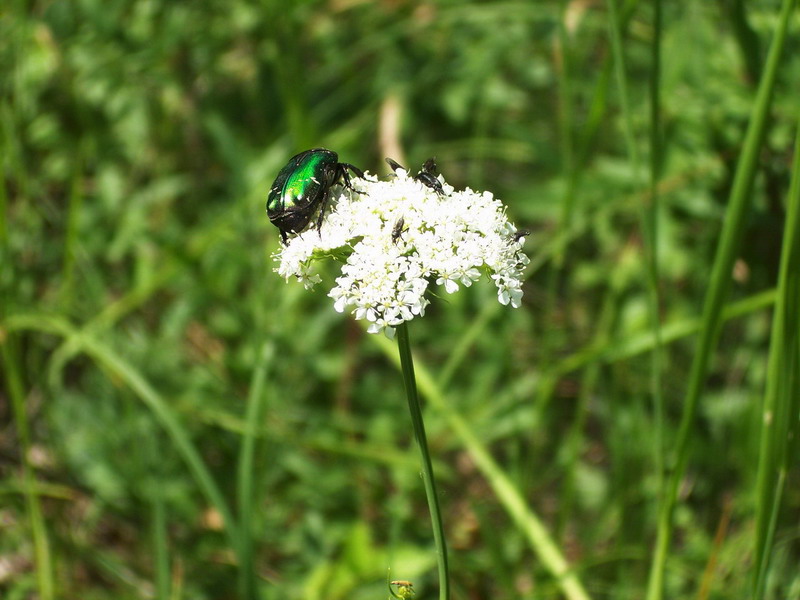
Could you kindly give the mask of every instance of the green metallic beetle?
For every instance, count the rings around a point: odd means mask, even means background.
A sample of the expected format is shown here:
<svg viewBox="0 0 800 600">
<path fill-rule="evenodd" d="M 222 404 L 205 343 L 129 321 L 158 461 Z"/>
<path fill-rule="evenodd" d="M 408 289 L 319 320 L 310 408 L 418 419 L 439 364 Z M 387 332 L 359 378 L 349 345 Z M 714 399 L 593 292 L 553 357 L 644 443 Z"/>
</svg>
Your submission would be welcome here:
<svg viewBox="0 0 800 600">
<path fill-rule="evenodd" d="M 363 172 L 352 164 L 338 162 L 338 153 L 322 148 L 315 148 L 297 154 L 281 169 L 270 189 L 266 206 L 267 213 L 271 222 L 280 230 L 283 243 L 287 244 L 287 232 L 298 233 L 305 229 L 315 212 L 319 207 L 319 215 L 317 219 L 317 229 L 320 230 L 332 187 L 342 180 L 346 187 L 357 192 L 351 185 L 348 169 L 358 177 L 364 178 Z"/>
</svg>

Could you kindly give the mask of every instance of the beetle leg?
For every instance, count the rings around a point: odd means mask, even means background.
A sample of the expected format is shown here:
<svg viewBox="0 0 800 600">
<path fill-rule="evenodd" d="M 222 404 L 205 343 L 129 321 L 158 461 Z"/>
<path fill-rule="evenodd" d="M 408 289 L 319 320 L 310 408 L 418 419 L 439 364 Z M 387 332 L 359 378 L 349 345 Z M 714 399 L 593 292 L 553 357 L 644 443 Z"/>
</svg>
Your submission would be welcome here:
<svg viewBox="0 0 800 600">
<path fill-rule="evenodd" d="M 356 176 L 360 178 L 364 178 L 364 172 L 359 168 L 351 164 L 347 163 L 340 163 L 341 167 L 346 171 L 348 169 L 352 171 Z"/>
<path fill-rule="evenodd" d="M 318 233 L 321 238 L 321 228 L 325 213 L 329 200 L 329 193 L 330 192 L 326 191 L 322 200 L 319 213 L 317 220 L 316 226 Z"/>
<path fill-rule="evenodd" d="M 348 169 L 352 171 L 358 177 L 363 179 L 364 175 L 363 171 L 354 165 L 347 163 L 339 163 L 337 166 L 337 170 L 344 182 L 344 185 L 353 192 L 361 194 L 362 192 L 354 188 L 351 183 L 350 177 L 348 173 Z"/>
</svg>

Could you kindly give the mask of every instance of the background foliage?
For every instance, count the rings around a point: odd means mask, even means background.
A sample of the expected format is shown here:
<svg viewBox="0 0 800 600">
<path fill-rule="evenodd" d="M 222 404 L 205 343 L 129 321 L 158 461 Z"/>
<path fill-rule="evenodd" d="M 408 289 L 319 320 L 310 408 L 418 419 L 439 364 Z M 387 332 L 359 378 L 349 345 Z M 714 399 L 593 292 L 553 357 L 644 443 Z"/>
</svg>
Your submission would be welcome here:
<svg viewBox="0 0 800 600">
<path fill-rule="evenodd" d="M 0 594 L 5 598 L 237 598 L 359 599 L 385 597 L 387 576 L 414 580 L 419 598 L 434 596 L 432 539 L 398 371 L 384 347 L 332 309 L 330 299 L 279 279 L 271 270 L 280 238 L 263 213 L 267 189 L 279 168 L 298 150 L 324 145 L 362 168 L 385 173 L 384 155 L 415 166 L 433 154 L 450 184 L 494 191 L 519 226 L 529 228 L 530 269 L 523 309 L 499 310 L 490 284 L 439 300 L 411 330 L 419 361 L 433 373 L 450 403 L 549 531 L 593 598 L 641 598 L 647 583 L 657 523 L 662 467 L 677 435 L 700 315 L 742 143 L 780 9 L 777 0 L 670 3 L 657 27 L 651 2 L 619 5 L 623 85 L 615 82 L 610 4 L 602 1 L 516 2 L 305 0 L 298 2 L 15 1 L 0 7 L 0 114 L 4 181 L 0 193 L 0 332 L 4 383 L 0 403 Z M 750 598 L 762 403 L 767 379 L 770 336 L 798 111 L 800 26 L 795 14 L 777 80 L 728 302 L 737 312 L 725 320 L 691 434 L 664 584 L 667 598 Z M 560 590 L 481 472 L 471 449 L 438 409 L 426 415 L 445 514 L 457 598 L 556 598 Z M 653 338 L 642 208 L 649 206 L 651 44 L 661 35 L 657 229 L 659 313 L 665 343 L 656 370 L 663 410 L 653 400 Z M 767 597 L 799 598 L 797 473 L 789 467 L 772 545 Z M 785 331 L 799 329 L 790 312 Z"/>
</svg>

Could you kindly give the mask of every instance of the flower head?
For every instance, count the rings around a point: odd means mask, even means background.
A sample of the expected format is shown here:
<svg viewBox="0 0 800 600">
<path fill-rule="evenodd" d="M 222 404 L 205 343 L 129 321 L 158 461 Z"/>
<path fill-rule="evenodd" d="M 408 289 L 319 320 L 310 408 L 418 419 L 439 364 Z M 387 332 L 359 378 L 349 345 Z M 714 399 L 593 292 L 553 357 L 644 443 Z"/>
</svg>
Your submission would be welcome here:
<svg viewBox="0 0 800 600">
<path fill-rule="evenodd" d="M 520 306 L 522 295 L 522 272 L 529 260 L 521 251 L 524 238 L 507 219 L 504 205 L 489 192 L 457 191 L 439 176 L 443 193 L 425 185 L 402 169 L 396 169 L 396 177 L 384 182 L 367 173 L 364 179 L 354 179 L 353 184 L 360 194 L 342 187 L 319 231 L 312 227 L 293 237 L 274 257 L 280 264 L 275 270 L 287 280 L 293 275 L 309 289 L 322 280 L 314 270 L 314 263 L 320 258 L 333 257 L 344 261 L 340 275 L 329 294 L 338 312 L 350 308 L 356 319 L 368 319 L 370 333 L 384 332 L 392 338 L 395 326 L 423 314 L 429 302 L 426 293 L 432 284 L 443 287 L 447 293 L 454 293 L 462 286 L 469 286 L 486 272 L 498 288 L 498 299 L 503 305 Z"/>
</svg>

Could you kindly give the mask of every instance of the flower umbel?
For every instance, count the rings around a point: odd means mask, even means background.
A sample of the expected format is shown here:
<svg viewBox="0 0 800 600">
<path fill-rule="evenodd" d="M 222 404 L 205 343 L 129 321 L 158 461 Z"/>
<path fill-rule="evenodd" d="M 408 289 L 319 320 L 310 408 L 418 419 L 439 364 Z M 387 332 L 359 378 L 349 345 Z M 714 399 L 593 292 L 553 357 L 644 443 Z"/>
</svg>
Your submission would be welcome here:
<svg viewBox="0 0 800 600">
<path fill-rule="evenodd" d="M 432 282 L 451 294 L 477 280 L 486 272 L 498 287 L 498 301 L 505 305 L 520 306 L 522 295 L 522 271 L 530 260 L 521 251 L 524 238 L 507 219 L 504 205 L 489 192 L 457 191 L 440 177 L 443 194 L 425 185 L 399 168 L 395 177 L 383 182 L 367 172 L 364 179 L 354 179 L 353 184 L 360 194 L 342 188 L 338 198 L 332 198 L 333 209 L 325 218 L 320 231 L 313 227 L 292 238 L 274 257 L 280 264 L 275 270 L 287 280 L 294 275 L 308 288 L 322 280 L 312 267 L 317 260 L 332 257 L 344 260 L 341 273 L 329 295 L 339 313 L 350 307 L 356 319 L 368 319 L 370 333 L 384 332 L 393 338 L 394 327 L 423 314 L 429 301 L 425 296 Z"/>
</svg>

